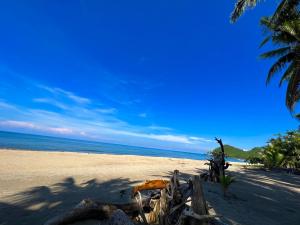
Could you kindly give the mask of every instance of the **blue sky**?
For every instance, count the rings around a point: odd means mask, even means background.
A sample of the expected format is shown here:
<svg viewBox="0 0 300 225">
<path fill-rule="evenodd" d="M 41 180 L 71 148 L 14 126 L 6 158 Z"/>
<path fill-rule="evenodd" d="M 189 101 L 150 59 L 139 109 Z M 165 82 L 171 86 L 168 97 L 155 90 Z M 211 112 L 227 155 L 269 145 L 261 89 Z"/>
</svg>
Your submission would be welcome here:
<svg viewBox="0 0 300 225">
<path fill-rule="evenodd" d="M 262 31 L 258 24 L 260 16 L 269 15 L 274 8 L 273 1 L 260 4 L 256 9 L 248 12 L 235 24 L 229 24 L 229 16 L 235 1 L 218 0 L 214 1 L 83 1 L 11 1 L 2 2 L 0 9 L 0 24 L 1 28 L 0 45 L 0 129 L 4 130 L 60 136 L 167 149 L 190 151 L 206 151 L 216 146 L 213 140 L 215 136 L 223 138 L 225 143 L 247 149 L 262 145 L 274 134 L 298 127 L 298 122 L 293 119 L 284 105 L 285 88 L 278 88 L 276 80 L 266 88 L 265 77 L 271 62 L 259 60 L 259 53 L 270 48 L 257 49 L 262 37 Z"/>
</svg>

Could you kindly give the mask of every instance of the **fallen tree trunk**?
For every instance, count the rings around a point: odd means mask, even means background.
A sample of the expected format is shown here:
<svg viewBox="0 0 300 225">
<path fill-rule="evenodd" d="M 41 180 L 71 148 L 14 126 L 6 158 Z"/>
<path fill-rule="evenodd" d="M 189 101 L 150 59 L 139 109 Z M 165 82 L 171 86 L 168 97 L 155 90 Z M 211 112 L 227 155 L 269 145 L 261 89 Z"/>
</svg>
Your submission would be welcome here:
<svg viewBox="0 0 300 225">
<path fill-rule="evenodd" d="M 125 212 L 129 216 L 134 217 L 138 215 L 139 211 L 139 206 L 137 203 L 123 204 L 105 204 L 88 199 L 82 201 L 75 207 L 70 211 L 62 215 L 53 218 L 47 221 L 44 225 L 64 225 L 88 219 L 97 219 L 102 220 L 109 219 L 114 212 L 118 209 L 120 209 Z M 149 207 L 150 198 L 143 201 L 143 207 L 146 212 Z"/>
</svg>

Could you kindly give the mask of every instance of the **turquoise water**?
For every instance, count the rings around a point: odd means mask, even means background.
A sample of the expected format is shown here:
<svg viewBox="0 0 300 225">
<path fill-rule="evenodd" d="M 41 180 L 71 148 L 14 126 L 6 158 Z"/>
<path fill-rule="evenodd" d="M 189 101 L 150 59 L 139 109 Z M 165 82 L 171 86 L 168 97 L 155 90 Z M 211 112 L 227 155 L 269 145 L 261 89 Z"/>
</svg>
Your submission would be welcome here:
<svg viewBox="0 0 300 225">
<path fill-rule="evenodd" d="M 106 143 L 71 139 L 36 135 L 19 133 L 0 131 L 0 148 L 16 149 L 44 151 L 57 151 L 80 152 L 106 154 L 129 155 L 151 156 L 158 157 L 165 157 L 180 158 L 200 160 L 205 160 L 209 158 L 209 154 L 201 154 L 177 151 L 165 150 L 148 148 Z M 227 160 L 233 162 L 240 162 L 240 160 L 232 158 L 228 158 Z"/>
</svg>

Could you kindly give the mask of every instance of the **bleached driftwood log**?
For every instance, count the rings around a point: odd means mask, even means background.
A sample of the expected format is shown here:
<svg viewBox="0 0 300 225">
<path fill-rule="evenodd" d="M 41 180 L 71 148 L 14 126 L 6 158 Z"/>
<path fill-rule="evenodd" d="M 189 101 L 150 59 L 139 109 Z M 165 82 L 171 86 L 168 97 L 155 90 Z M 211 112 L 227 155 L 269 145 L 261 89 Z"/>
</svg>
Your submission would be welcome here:
<svg viewBox="0 0 300 225">
<path fill-rule="evenodd" d="M 111 225 L 134 225 L 134 224 L 131 219 L 127 216 L 127 214 L 123 213 L 125 212 L 119 209 L 117 209 L 112 215 L 109 219 L 108 224 Z"/>
<path fill-rule="evenodd" d="M 70 211 L 54 218 L 45 223 L 45 225 L 64 225 L 88 219 L 96 219 L 106 221 L 108 221 L 110 225 L 132 225 L 133 219 L 140 224 L 155 224 L 159 223 L 161 225 L 208 225 L 211 220 L 215 217 L 220 217 L 216 215 L 209 215 L 202 188 L 202 184 L 199 176 L 194 176 L 185 183 L 179 183 L 179 171 L 175 170 L 170 180 L 163 183 L 157 180 L 147 182 L 136 187 L 135 195 L 136 201 L 129 204 L 122 204 L 118 205 L 114 204 L 106 204 L 88 199 L 81 202 L 74 208 Z M 143 197 L 140 192 L 148 190 L 147 187 L 152 191 Z M 153 191 L 156 184 L 158 189 Z M 165 185 L 164 189 L 161 184 Z M 190 201 L 192 205 L 188 205 Z"/>
<path fill-rule="evenodd" d="M 193 175 L 193 192 L 191 197 L 192 201 L 191 204 L 191 208 L 194 214 L 198 215 L 199 218 L 193 217 L 191 220 L 191 225 L 206 225 L 208 224 L 206 220 L 203 220 L 199 221 L 200 216 L 204 216 L 208 215 L 208 212 L 205 199 L 204 196 L 201 182 L 200 177 L 195 175 L 194 177 Z"/>
<path fill-rule="evenodd" d="M 110 218 L 114 212 L 118 209 L 120 209 L 125 212 L 129 216 L 134 217 L 138 215 L 139 211 L 139 206 L 136 202 L 129 204 L 105 204 L 88 199 L 82 201 L 70 211 L 62 215 L 57 216 L 52 219 L 48 220 L 44 225 L 63 225 L 72 223 L 88 219 L 95 219 L 104 220 Z M 143 207 L 148 208 L 149 206 L 150 199 L 146 199 L 142 201 Z"/>
</svg>

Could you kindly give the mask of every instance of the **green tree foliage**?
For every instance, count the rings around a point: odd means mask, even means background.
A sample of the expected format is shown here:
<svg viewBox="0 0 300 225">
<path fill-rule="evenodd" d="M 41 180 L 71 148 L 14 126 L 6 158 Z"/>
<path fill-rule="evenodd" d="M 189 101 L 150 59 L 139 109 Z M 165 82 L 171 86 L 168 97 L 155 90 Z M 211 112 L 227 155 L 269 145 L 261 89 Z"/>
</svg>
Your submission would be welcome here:
<svg viewBox="0 0 300 225">
<path fill-rule="evenodd" d="M 255 155 L 259 154 L 257 153 L 262 151 L 262 148 L 258 147 L 254 148 L 249 151 L 245 151 L 241 149 L 228 145 L 224 145 L 224 149 L 226 157 L 229 157 L 242 159 L 246 159 L 252 156 L 257 156 Z M 216 155 L 221 153 L 221 151 L 220 146 L 212 151 L 212 155 Z"/>
<path fill-rule="evenodd" d="M 265 27 L 269 34 L 263 42 L 262 45 L 270 41 L 279 45 L 279 48 L 267 52 L 262 54 L 260 58 L 267 59 L 272 58 L 276 58 L 276 60 L 269 70 L 267 78 L 267 82 L 268 84 L 275 74 L 282 72 L 282 75 L 279 84 L 279 86 L 286 82 L 288 83 L 286 94 L 286 105 L 290 111 L 294 111 L 295 105 L 299 100 L 300 96 L 300 90 L 299 88 L 300 82 L 300 22 L 299 18 L 287 21 L 286 21 L 279 26 L 277 26 L 272 22 L 272 18 L 268 17 L 261 18 L 261 24 Z"/>
<path fill-rule="evenodd" d="M 269 141 L 269 145 L 267 146 L 263 152 L 264 159 L 264 163 L 266 167 L 272 168 L 274 167 L 293 168 L 300 168 L 300 132 L 298 131 L 289 131 L 284 135 L 280 135 L 276 138 Z"/>
<path fill-rule="evenodd" d="M 282 163 L 284 159 L 284 156 L 281 152 L 279 146 L 274 146 L 270 145 L 264 148 L 266 149 L 263 151 L 262 162 L 264 163 L 265 167 L 272 169 L 273 168 L 277 168 L 281 167 Z"/>
<path fill-rule="evenodd" d="M 277 135 L 277 137 L 269 140 L 267 145 L 263 147 L 258 147 L 254 148 L 249 151 L 244 151 L 241 149 L 228 145 L 224 145 L 224 148 L 226 156 L 229 157 L 244 159 L 251 164 L 263 164 L 265 167 L 270 169 L 275 168 L 281 168 L 300 169 L 300 131 L 289 131 L 282 135 Z M 212 151 L 212 155 L 217 155 L 221 152 L 220 148 L 217 148 Z"/>
<path fill-rule="evenodd" d="M 268 73 L 267 80 L 267 84 L 273 78 L 275 74 L 280 73 L 282 74 L 279 83 L 280 87 L 283 83 L 287 83 L 286 100 L 286 105 L 289 110 L 294 113 L 296 104 L 300 99 L 300 14 L 299 12 L 300 0 L 281 0 L 273 15 L 261 18 L 261 24 L 264 29 L 266 37 L 263 41 L 261 45 L 262 46 L 269 42 L 271 42 L 279 48 L 262 54 L 261 57 L 265 59 L 276 58 L 275 62 L 271 67 Z M 236 22 L 239 17 L 244 13 L 244 11 L 255 6 L 260 1 L 256 0 L 238 0 L 231 16 L 231 21 Z M 300 118 L 299 114 L 294 117 Z"/>
<path fill-rule="evenodd" d="M 287 19 L 284 19 L 289 17 L 289 12 L 299 6 L 299 0 L 281 0 L 272 16 L 274 21 L 278 21 L 279 24 L 281 20 L 285 20 Z M 261 2 L 258 0 L 237 0 L 233 11 L 230 18 L 231 22 L 236 22 L 243 13 L 248 9 L 254 8 L 258 2 Z M 278 2 L 274 1 L 275 5 L 276 4 Z"/>
<path fill-rule="evenodd" d="M 256 156 L 255 155 L 249 156 L 245 161 L 251 164 L 263 164 L 263 160 L 261 155 L 260 154 Z"/>
<path fill-rule="evenodd" d="M 247 159 L 248 162 L 252 164 L 262 163 L 266 167 L 270 169 L 275 168 L 289 168 L 293 169 L 300 168 L 300 131 L 289 131 L 284 135 L 278 135 L 278 137 L 270 139 L 267 146 L 263 147 L 263 150 L 252 156 Z"/>
</svg>

